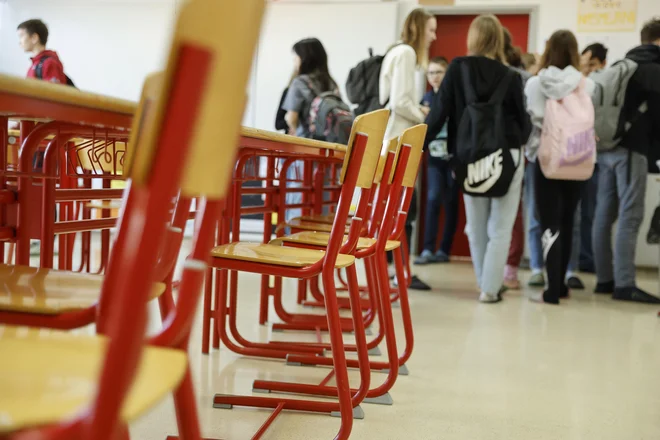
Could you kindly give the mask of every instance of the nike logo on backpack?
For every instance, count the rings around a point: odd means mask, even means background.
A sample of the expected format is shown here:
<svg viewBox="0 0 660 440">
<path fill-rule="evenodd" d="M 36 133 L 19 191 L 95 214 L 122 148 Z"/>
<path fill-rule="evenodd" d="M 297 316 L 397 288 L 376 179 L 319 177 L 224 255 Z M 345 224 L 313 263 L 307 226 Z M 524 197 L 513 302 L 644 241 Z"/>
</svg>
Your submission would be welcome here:
<svg viewBox="0 0 660 440">
<path fill-rule="evenodd" d="M 467 176 L 464 182 L 464 188 L 467 192 L 476 193 L 484 193 L 491 189 L 501 176 L 503 168 L 502 164 L 503 162 L 502 151 L 501 149 L 467 166 Z"/>
<path fill-rule="evenodd" d="M 547 255 L 557 239 L 559 235 L 559 230 L 553 235 L 550 229 L 546 229 L 543 234 L 541 238 L 543 251 L 543 256 L 544 262 L 547 261 Z"/>
</svg>

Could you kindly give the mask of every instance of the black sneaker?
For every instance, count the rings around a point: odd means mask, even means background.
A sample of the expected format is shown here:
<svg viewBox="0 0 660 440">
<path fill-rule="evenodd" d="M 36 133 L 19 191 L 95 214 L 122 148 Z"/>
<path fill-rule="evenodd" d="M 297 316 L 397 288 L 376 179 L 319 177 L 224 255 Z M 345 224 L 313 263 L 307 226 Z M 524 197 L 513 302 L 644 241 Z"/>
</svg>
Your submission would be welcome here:
<svg viewBox="0 0 660 440">
<path fill-rule="evenodd" d="M 594 293 L 599 294 L 606 294 L 611 295 L 614 291 L 615 290 L 614 281 L 610 281 L 610 282 L 597 283 L 597 284 L 595 288 Z"/>
<path fill-rule="evenodd" d="M 427 284 L 418 278 L 417 276 L 413 275 L 411 281 L 409 288 L 414 290 L 427 291 L 431 290 L 431 287 Z"/>
<path fill-rule="evenodd" d="M 565 285 L 563 286 L 559 296 L 560 299 L 567 299 L 570 297 L 569 292 L 570 292 L 569 288 L 570 286 Z M 584 286 L 583 287 L 584 289 Z"/>
<path fill-rule="evenodd" d="M 582 290 L 586 289 L 582 281 L 576 276 L 571 276 L 566 280 L 566 284 L 569 289 Z"/>
<path fill-rule="evenodd" d="M 644 303 L 649 304 L 660 304 L 660 298 L 652 295 L 635 286 L 633 287 L 618 288 L 614 289 L 613 299 L 623 301 L 627 301 Z"/>
</svg>

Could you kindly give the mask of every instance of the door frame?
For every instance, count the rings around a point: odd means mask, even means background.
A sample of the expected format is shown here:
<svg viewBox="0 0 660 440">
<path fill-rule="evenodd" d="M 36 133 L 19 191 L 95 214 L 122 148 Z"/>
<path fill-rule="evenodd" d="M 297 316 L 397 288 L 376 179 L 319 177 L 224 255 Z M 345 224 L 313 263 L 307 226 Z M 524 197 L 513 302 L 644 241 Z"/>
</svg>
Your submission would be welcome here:
<svg viewBox="0 0 660 440">
<path fill-rule="evenodd" d="M 432 15 L 457 15 L 504 14 L 529 14 L 529 29 L 527 46 L 529 52 L 535 53 L 540 49 L 537 45 L 538 37 L 538 29 L 540 5 L 523 4 L 521 5 L 505 5 L 489 7 L 485 5 L 445 6 L 426 6 L 426 8 Z"/>
<path fill-rule="evenodd" d="M 432 15 L 471 15 L 492 14 L 496 15 L 500 14 L 504 15 L 509 14 L 529 14 L 529 27 L 527 47 L 527 52 L 536 53 L 539 49 L 537 46 L 538 29 L 540 5 L 526 4 L 520 5 L 506 5 L 494 6 L 476 5 L 444 6 L 440 5 L 436 6 L 428 5 L 424 6 Z M 425 219 L 420 220 L 422 203 L 419 203 L 418 219 L 415 223 L 412 238 L 413 243 L 409 243 L 411 254 L 418 253 L 423 239 L 420 235 L 420 223 L 425 223 Z M 405 17 L 411 11 L 403 11 L 399 10 L 401 17 Z M 419 194 L 418 200 L 423 195 Z M 418 186 L 418 191 L 422 188 Z M 425 173 L 424 169 L 421 173 Z"/>
</svg>

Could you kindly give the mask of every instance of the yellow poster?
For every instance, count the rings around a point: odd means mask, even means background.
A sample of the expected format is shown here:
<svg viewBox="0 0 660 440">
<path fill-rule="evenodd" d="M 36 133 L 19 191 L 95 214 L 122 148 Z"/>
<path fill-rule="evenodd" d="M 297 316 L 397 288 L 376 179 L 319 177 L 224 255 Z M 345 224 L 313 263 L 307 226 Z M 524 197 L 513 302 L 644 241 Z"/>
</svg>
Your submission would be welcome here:
<svg viewBox="0 0 660 440">
<path fill-rule="evenodd" d="M 578 0 L 579 4 L 578 9 L 578 32 L 624 32 L 636 30 L 637 10 L 637 0 Z"/>
</svg>

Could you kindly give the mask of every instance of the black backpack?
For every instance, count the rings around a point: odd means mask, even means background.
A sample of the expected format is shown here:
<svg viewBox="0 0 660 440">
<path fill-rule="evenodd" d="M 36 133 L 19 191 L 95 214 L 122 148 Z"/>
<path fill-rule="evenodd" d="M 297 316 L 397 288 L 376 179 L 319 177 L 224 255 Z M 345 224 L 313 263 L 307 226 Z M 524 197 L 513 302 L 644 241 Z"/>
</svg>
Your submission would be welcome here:
<svg viewBox="0 0 660 440">
<path fill-rule="evenodd" d="M 306 113 L 309 130 L 313 139 L 342 144 L 347 145 L 349 141 L 354 119 L 353 115 L 348 105 L 343 102 L 340 96 L 331 91 L 319 93 L 315 88 L 311 80 L 306 79 L 306 83 L 310 90 L 314 93 L 315 97 L 312 101 L 309 109 Z"/>
<path fill-rule="evenodd" d="M 510 83 L 517 74 L 509 69 L 487 102 L 479 102 L 474 89 L 470 80 L 470 72 L 468 64 L 462 64 L 462 71 L 466 97 L 466 107 L 459 123 L 456 142 L 455 171 L 458 183 L 462 182 L 462 191 L 468 195 L 480 197 L 501 197 L 506 195 L 516 170 L 516 166 L 511 155 L 505 132 L 505 111 L 503 105 Z"/>
<path fill-rule="evenodd" d="M 40 59 L 39 63 L 35 66 L 35 74 L 37 79 L 43 79 L 43 65 L 47 59 L 51 58 L 52 57 L 45 56 Z M 69 86 L 76 88 L 76 87 L 72 80 L 65 73 L 66 80 L 66 84 Z"/>
<path fill-rule="evenodd" d="M 347 95 L 350 102 L 358 106 L 352 112 L 357 116 L 384 108 L 388 104 L 380 105 L 379 87 L 381 68 L 386 55 L 373 55 L 373 49 L 369 48 L 369 58 L 362 61 L 350 71 L 346 84 Z M 400 44 L 398 44 L 389 49 L 391 50 Z"/>
</svg>

